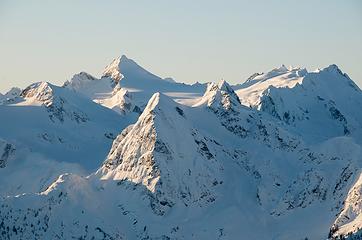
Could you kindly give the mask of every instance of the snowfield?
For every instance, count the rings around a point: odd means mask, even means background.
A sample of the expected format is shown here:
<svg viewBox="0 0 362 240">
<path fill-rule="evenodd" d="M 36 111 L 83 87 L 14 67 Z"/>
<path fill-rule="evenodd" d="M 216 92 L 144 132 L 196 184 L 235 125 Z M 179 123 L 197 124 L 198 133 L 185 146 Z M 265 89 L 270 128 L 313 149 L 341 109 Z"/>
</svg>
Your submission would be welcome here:
<svg viewBox="0 0 362 240">
<path fill-rule="evenodd" d="M 154 75 L 124 55 L 107 65 L 100 79 L 81 71 L 61 87 L 45 82 L 34 83 L 23 90 L 14 88 L 0 97 L 0 202 L 0 239 L 335 239 L 339 238 L 362 239 L 362 94 L 359 87 L 334 64 L 311 73 L 301 68 L 288 68 L 283 65 L 268 72 L 254 74 L 243 83 L 231 87 L 225 80 L 215 83 L 188 85 Z"/>
</svg>

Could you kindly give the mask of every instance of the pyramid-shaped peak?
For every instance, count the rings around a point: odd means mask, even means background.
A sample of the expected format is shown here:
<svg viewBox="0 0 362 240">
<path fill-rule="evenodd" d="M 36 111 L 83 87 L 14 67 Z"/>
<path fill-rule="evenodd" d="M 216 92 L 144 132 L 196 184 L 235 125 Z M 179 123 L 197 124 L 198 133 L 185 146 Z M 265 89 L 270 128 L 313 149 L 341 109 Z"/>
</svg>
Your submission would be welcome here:
<svg viewBox="0 0 362 240">
<path fill-rule="evenodd" d="M 87 77 L 88 78 L 95 79 L 95 77 L 94 77 L 90 74 L 86 72 L 82 71 L 80 72 L 79 73 L 74 75 L 74 76 L 78 75 L 79 76 Z"/>
<path fill-rule="evenodd" d="M 71 81 L 87 80 L 91 81 L 95 80 L 99 80 L 90 74 L 86 72 L 82 71 L 83 72 L 80 72 L 76 74 L 75 73 L 71 79 Z"/>
<path fill-rule="evenodd" d="M 52 91 L 52 89 L 53 85 L 48 82 L 42 81 L 44 82 L 37 82 L 30 85 L 22 91 L 21 95 L 25 97 L 27 97 L 27 96 L 30 92 L 35 93 L 35 92 L 38 93 L 48 91 Z"/>
<path fill-rule="evenodd" d="M 275 69 L 276 70 L 280 71 L 281 72 L 286 72 L 290 70 L 283 64 L 281 66 Z"/>
<path fill-rule="evenodd" d="M 90 74 L 86 72 L 83 71 L 73 75 L 71 79 L 64 82 L 63 87 L 67 87 L 75 89 L 75 88 L 79 88 L 79 86 L 83 85 L 83 84 L 91 81 L 100 80 Z"/>
<path fill-rule="evenodd" d="M 122 86 L 136 87 L 138 88 L 150 83 L 150 81 L 157 81 L 168 82 L 157 76 L 148 71 L 139 65 L 133 60 L 129 58 L 125 55 L 122 56 L 115 59 L 107 66 L 103 72 L 102 78 L 108 77 L 112 79 L 117 83 L 122 80 Z M 148 86 L 151 87 L 153 86 Z"/>
<path fill-rule="evenodd" d="M 112 62 L 108 65 L 106 67 L 104 71 L 112 69 L 113 70 L 117 70 L 120 72 L 121 72 L 123 67 L 132 66 L 142 68 L 142 67 L 137 64 L 133 59 L 129 58 L 125 55 L 124 54 L 112 60 Z"/>
<path fill-rule="evenodd" d="M 131 69 L 141 69 L 145 71 L 142 67 L 141 67 L 134 61 L 123 54 L 123 55 L 112 60 L 112 62 L 108 65 L 105 68 L 102 75 L 102 78 L 106 77 L 110 77 L 111 78 L 117 82 L 119 82 L 124 76 L 123 74 Z"/>
<path fill-rule="evenodd" d="M 240 101 L 238 97 L 232 88 L 225 80 L 221 80 L 218 84 L 213 83 L 209 83 L 207 88 L 203 96 L 198 103 L 197 103 L 193 106 L 199 106 L 206 105 L 211 108 L 216 109 L 220 107 L 220 106 L 226 109 L 230 109 L 234 106 L 240 105 Z"/>
<path fill-rule="evenodd" d="M 125 55 L 123 53 L 123 56 L 122 54 L 120 58 L 119 56 L 119 62 L 121 63 L 124 62 L 122 63 L 131 62 L 135 62 L 133 60 L 129 58 Z"/>
<path fill-rule="evenodd" d="M 230 95 L 228 96 L 232 98 L 232 99 L 240 104 L 240 101 L 237 95 L 233 89 L 225 80 L 221 80 L 218 84 L 218 87 L 220 91 L 224 94 Z"/>
<path fill-rule="evenodd" d="M 5 102 L 12 103 L 16 98 L 20 97 L 20 95 L 22 91 L 21 89 L 16 87 L 12 87 L 11 89 L 4 94 L 1 94 L 0 92 L 0 104 L 3 104 Z"/>
<path fill-rule="evenodd" d="M 335 64 L 333 64 L 329 65 L 330 66 L 324 68 L 321 70 L 319 71 L 322 72 L 324 72 L 322 71 L 327 72 L 338 73 L 342 75 L 344 75 L 340 68 Z"/>
<path fill-rule="evenodd" d="M 21 96 L 22 97 L 30 99 L 36 99 L 36 100 L 44 102 L 49 100 L 53 98 L 54 91 L 56 87 L 53 85 L 47 82 L 36 82 L 38 83 L 34 83 L 29 86 L 22 91 Z"/>
<path fill-rule="evenodd" d="M 159 92 L 157 92 L 153 94 L 153 95 L 148 102 L 148 103 L 144 111 L 144 113 L 155 112 L 157 112 L 158 109 L 162 109 L 162 111 L 167 111 L 167 109 L 172 109 L 176 107 L 178 105 L 174 100 L 167 96 Z"/>
<path fill-rule="evenodd" d="M 10 90 L 5 93 L 5 96 L 19 96 L 21 92 L 21 89 L 17 87 L 12 87 Z"/>
<path fill-rule="evenodd" d="M 143 72 L 148 74 L 152 74 L 138 64 L 132 59 L 127 57 L 126 55 L 122 55 L 119 59 L 118 64 L 118 68 L 120 72 L 124 74 L 132 72 L 133 73 L 137 72 L 139 73 Z"/>
<path fill-rule="evenodd" d="M 269 70 L 269 74 L 271 72 L 281 73 L 285 73 L 288 72 L 292 70 L 292 67 L 287 67 L 283 64 L 281 65 L 280 66 L 275 68 L 270 71 Z"/>
<path fill-rule="evenodd" d="M 119 69 L 119 71 L 122 71 L 122 67 L 124 67 L 128 65 L 134 65 L 140 67 L 133 59 L 129 58 L 125 55 L 124 54 L 119 57 L 113 60 L 110 65 L 112 65 L 114 67 Z"/>
<path fill-rule="evenodd" d="M 221 91 L 229 92 L 231 93 L 235 91 L 231 88 L 231 87 L 226 81 L 222 79 L 222 80 L 219 81 L 217 85 L 218 87 Z"/>
</svg>

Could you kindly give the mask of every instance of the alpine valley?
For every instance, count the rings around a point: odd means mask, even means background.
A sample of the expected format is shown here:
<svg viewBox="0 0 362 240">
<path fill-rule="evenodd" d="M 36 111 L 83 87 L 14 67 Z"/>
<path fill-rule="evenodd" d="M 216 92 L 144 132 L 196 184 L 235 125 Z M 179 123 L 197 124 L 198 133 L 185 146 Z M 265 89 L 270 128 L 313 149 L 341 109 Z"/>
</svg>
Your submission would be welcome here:
<svg viewBox="0 0 362 240">
<path fill-rule="evenodd" d="M 302 68 L 288 68 L 283 65 L 268 72 L 254 74 L 242 83 L 232 86 L 223 80 L 216 83 L 196 83 L 191 85 L 177 82 L 171 78 L 157 77 L 124 55 L 110 62 L 99 79 L 85 72 L 77 73 L 60 87 L 44 81 L 34 83 L 24 89 L 14 88 L 0 97 L 0 239 L 145 239 L 362 239 L 362 147 L 362 90 L 334 64 L 312 72 Z"/>
</svg>

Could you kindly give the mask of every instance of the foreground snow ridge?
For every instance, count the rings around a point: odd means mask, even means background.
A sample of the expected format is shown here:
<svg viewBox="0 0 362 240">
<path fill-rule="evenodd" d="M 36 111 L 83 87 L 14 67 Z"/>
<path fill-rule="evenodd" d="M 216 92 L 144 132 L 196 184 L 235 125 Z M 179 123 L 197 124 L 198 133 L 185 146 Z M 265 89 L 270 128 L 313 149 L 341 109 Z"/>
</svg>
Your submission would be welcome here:
<svg viewBox="0 0 362 240">
<path fill-rule="evenodd" d="M 283 65 L 268 72 L 254 74 L 242 83 L 231 87 L 225 80 L 215 83 L 189 85 L 177 82 L 171 78 L 162 78 L 141 67 L 133 60 L 123 55 L 109 63 L 99 79 L 85 72 L 77 73 L 61 87 L 45 82 L 35 83 L 24 89 L 13 88 L 5 94 L 0 94 L 0 202 L 0 239 L 341 239 L 362 239 L 362 225 L 362 93 L 359 87 L 334 64 L 310 73 L 304 68 L 288 68 Z"/>
</svg>

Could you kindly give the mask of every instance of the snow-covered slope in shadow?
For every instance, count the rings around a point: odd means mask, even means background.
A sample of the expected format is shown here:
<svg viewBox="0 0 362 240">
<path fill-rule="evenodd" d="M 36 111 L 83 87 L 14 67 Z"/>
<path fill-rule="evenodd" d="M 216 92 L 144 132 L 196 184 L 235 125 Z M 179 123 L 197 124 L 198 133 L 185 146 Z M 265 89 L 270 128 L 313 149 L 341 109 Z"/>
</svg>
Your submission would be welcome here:
<svg viewBox="0 0 362 240">
<path fill-rule="evenodd" d="M 91 101 L 65 88 L 58 87 L 46 82 L 40 82 L 31 85 L 22 91 L 16 102 L 8 102 L 4 105 L 0 105 L 1 122 L 0 127 L 0 138 L 7 142 L 4 147 L 9 146 L 15 150 L 15 159 L 8 160 L 9 155 L 4 151 L 2 158 L 6 163 L 4 168 L 0 169 L 0 178 L 3 183 L 1 187 L 1 195 L 18 194 L 25 192 L 39 191 L 64 172 L 73 172 L 81 174 L 93 172 L 105 158 L 113 140 L 121 130 L 134 121 L 134 119 L 123 118 L 114 112 Z"/>
<path fill-rule="evenodd" d="M 352 136 L 340 136 L 312 145 L 298 134 L 290 130 L 290 126 L 266 112 L 243 106 L 230 86 L 224 81 L 208 87 L 202 98 L 192 107 L 179 104 L 162 93 L 154 93 L 136 123 L 125 128 L 114 141 L 110 151 L 104 162 L 96 172 L 87 177 L 82 177 L 72 174 L 63 175 L 45 190 L 37 194 L 29 194 L 5 199 L 1 207 L 3 223 L 0 227 L 6 237 L 23 238 L 35 236 L 42 238 L 92 238 L 115 239 L 120 238 L 143 239 L 212 239 L 216 236 L 221 239 L 236 239 L 240 238 L 257 239 L 320 239 L 328 238 L 328 233 L 344 203 L 350 189 L 359 175 L 361 167 L 361 155 L 360 146 Z"/>
</svg>

